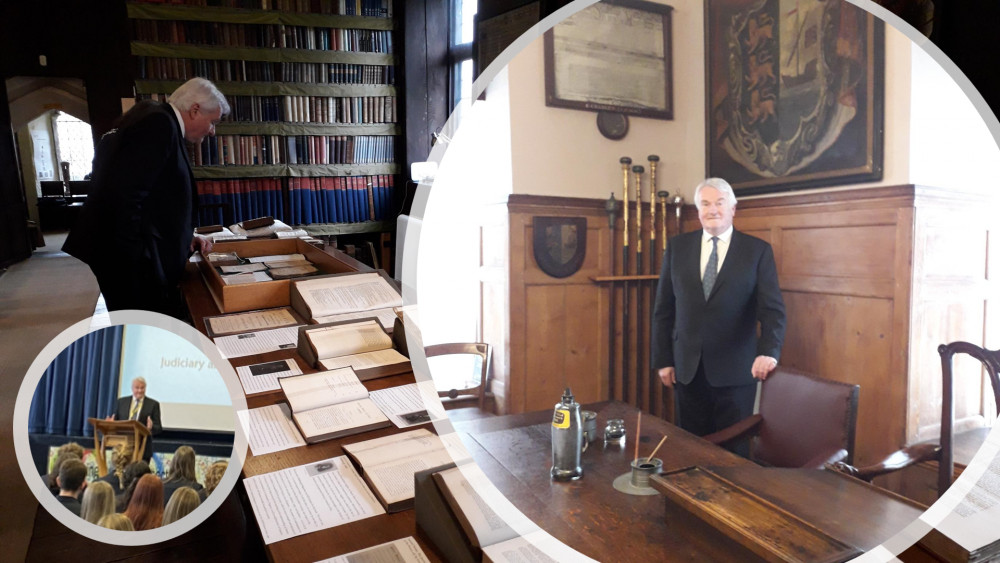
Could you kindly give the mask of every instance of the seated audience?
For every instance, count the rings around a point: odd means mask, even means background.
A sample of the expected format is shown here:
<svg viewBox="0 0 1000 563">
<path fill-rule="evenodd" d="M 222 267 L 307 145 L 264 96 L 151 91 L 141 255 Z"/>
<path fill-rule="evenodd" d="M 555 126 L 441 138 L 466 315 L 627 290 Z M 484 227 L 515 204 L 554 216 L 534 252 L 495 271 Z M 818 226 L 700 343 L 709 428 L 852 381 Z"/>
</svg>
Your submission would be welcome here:
<svg viewBox="0 0 1000 563">
<path fill-rule="evenodd" d="M 164 497 L 165 505 L 176 490 L 182 487 L 190 487 L 203 496 L 203 486 L 196 481 L 195 468 L 195 451 L 189 446 L 180 446 L 176 451 L 170 463 L 170 468 L 167 478 L 164 482 Z"/>
<path fill-rule="evenodd" d="M 81 445 L 74 442 L 69 442 L 59 447 L 56 452 L 56 458 L 50 472 L 44 477 L 47 485 L 54 495 L 58 496 L 59 490 L 56 480 L 62 462 L 68 459 L 82 459 L 84 451 Z"/>
<path fill-rule="evenodd" d="M 228 461 L 224 460 L 214 462 L 206 471 L 205 478 L 204 494 L 206 498 L 210 494 L 215 490 L 222 478 L 228 467 Z"/>
<path fill-rule="evenodd" d="M 131 452 L 125 444 L 120 444 L 114 447 L 112 454 L 112 466 L 104 477 L 99 478 L 98 481 L 107 482 L 113 489 L 115 496 L 121 495 L 124 490 L 123 482 L 124 480 L 124 469 L 131 461 Z"/>
<path fill-rule="evenodd" d="M 124 512 L 133 494 L 136 485 L 139 479 L 144 475 L 151 473 L 149 466 L 145 461 L 136 461 L 127 465 L 123 473 L 123 492 L 117 497 L 116 508 L 117 512 Z"/>
<path fill-rule="evenodd" d="M 136 531 L 128 517 L 120 513 L 112 513 L 102 517 L 97 524 L 102 527 L 114 530 L 125 531 Z"/>
<path fill-rule="evenodd" d="M 188 515 L 200 505 L 201 501 L 200 495 L 193 488 L 187 487 L 179 487 L 172 495 L 164 510 L 162 522 L 164 526 L 174 522 Z"/>
<path fill-rule="evenodd" d="M 69 459 L 61 464 L 57 481 L 59 488 L 59 494 L 57 498 L 61 504 L 66 507 L 78 517 L 81 513 L 81 505 L 79 497 L 86 485 L 86 477 L 87 471 L 86 467 L 82 461 L 78 459 Z"/>
<path fill-rule="evenodd" d="M 88 485 L 84 493 L 81 508 L 80 516 L 85 520 L 96 525 L 100 519 L 107 515 L 115 512 L 115 498 L 113 490 L 110 484 L 102 481 L 94 481 Z"/>
<path fill-rule="evenodd" d="M 123 514 L 129 518 L 137 531 L 149 530 L 160 526 L 163 515 L 163 485 L 159 477 L 153 474 L 146 474 L 139 478 L 127 507 Z"/>
</svg>

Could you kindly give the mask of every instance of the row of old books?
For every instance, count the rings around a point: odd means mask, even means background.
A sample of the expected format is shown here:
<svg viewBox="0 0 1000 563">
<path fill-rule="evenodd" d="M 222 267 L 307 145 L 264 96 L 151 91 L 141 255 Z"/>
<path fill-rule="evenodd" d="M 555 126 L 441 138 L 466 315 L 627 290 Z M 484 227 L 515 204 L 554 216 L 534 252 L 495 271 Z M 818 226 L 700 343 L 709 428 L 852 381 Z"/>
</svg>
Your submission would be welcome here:
<svg viewBox="0 0 1000 563">
<path fill-rule="evenodd" d="M 396 96 L 334 97 L 308 96 L 283 96 L 273 102 L 280 102 L 280 111 L 278 111 L 277 103 L 273 103 L 270 114 L 278 113 L 277 121 L 316 123 L 396 123 Z M 235 98 L 257 98 L 253 96 L 238 96 Z"/>
<path fill-rule="evenodd" d="M 233 221 L 239 222 L 257 217 L 270 216 L 285 220 L 284 206 L 283 183 L 280 178 L 251 178 L 247 179 L 200 180 L 196 183 L 200 207 L 198 219 L 200 225 L 209 225 L 224 224 L 226 215 L 220 207 L 225 207 L 231 211 Z"/>
<path fill-rule="evenodd" d="M 377 175 L 373 176 L 310 178 L 289 178 L 289 217 L 292 224 L 360 222 L 385 220 L 390 216 L 392 205 L 393 175 Z"/>
<path fill-rule="evenodd" d="M 137 3 L 160 4 L 168 4 L 232 8 L 271 10 L 302 13 L 342 15 L 351 15 L 386 18 L 392 18 L 392 0 L 132 0 Z"/>
<path fill-rule="evenodd" d="M 200 225 L 225 224 L 223 207 L 231 212 L 232 220 L 238 222 L 261 216 L 272 216 L 288 224 L 299 225 L 314 223 L 350 223 L 387 220 L 392 214 L 394 179 L 393 175 L 310 178 L 287 178 L 287 208 L 285 202 L 284 180 L 277 178 L 256 178 L 209 180 L 198 180 L 197 186 L 199 209 L 198 221 Z"/>
<path fill-rule="evenodd" d="M 194 77 L 202 77 L 214 81 L 289 82 L 331 84 L 374 84 L 391 85 L 395 83 L 395 66 L 340 63 L 304 63 L 206 59 L 185 59 L 181 58 L 138 56 L 136 70 L 138 79 L 187 80 Z"/>
<path fill-rule="evenodd" d="M 395 160 L 395 137 L 390 135 L 366 135 L 354 136 L 340 135 L 318 136 L 301 135 L 291 136 L 267 135 L 221 135 L 207 138 L 192 146 L 190 156 L 194 166 L 219 166 L 232 165 L 243 166 L 289 164 L 367 164 L 390 163 Z"/>
<path fill-rule="evenodd" d="M 362 96 L 342 97 L 320 96 L 251 96 L 236 95 L 226 96 L 231 108 L 231 113 L 224 117 L 224 121 L 323 123 L 329 124 L 395 123 L 396 119 L 396 96 Z M 169 96 L 165 94 L 139 94 L 138 100 L 151 99 L 165 102 Z"/>
<path fill-rule="evenodd" d="M 134 19 L 133 24 L 133 38 L 138 41 L 180 44 L 264 48 L 284 48 L 379 53 L 392 53 L 391 30 L 377 30 L 284 25 L 280 24 L 238 24 L 218 22 L 148 20 Z"/>
</svg>

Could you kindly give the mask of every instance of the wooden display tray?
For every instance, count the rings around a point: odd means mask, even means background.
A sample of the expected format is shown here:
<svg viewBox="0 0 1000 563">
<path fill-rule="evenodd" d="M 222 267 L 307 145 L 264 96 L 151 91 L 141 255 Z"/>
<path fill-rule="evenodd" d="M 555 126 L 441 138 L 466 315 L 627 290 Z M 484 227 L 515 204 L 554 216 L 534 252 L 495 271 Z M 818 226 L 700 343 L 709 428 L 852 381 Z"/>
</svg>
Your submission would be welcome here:
<svg viewBox="0 0 1000 563">
<path fill-rule="evenodd" d="M 202 256 L 199 262 L 199 268 L 211 295 L 220 311 L 224 313 L 238 312 L 286 306 L 290 304 L 290 288 L 291 280 L 287 279 L 239 285 L 226 285 L 213 265 Z M 257 240 L 222 242 L 216 243 L 213 248 L 213 252 L 236 252 L 240 258 L 298 253 L 302 254 L 319 269 L 323 272 L 329 274 L 373 271 L 370 267 L 337 250 L 322 250 L 299 239 L 267 239 Z"/>
<path fill-rule="evenodd" d="M 832 563 L 846 561 L 862 554 L 862 550 L 841 541 L 771 503 L 706 469 L 699 467 L 690 467 L 650 478 L 652 486 L 665 495 L 668 500 L 698 518 L 765 561 L 775 562 Z"/>
</svg>

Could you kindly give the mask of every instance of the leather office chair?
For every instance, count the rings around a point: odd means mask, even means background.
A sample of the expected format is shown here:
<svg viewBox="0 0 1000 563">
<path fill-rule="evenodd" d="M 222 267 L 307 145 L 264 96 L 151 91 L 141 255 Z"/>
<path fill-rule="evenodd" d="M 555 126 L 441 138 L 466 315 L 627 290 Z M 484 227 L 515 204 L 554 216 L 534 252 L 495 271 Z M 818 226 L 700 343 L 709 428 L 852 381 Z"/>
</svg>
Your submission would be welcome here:
<svg viewBox="0 0 1000 563">
<path fill-rule="evenodd" d="M 927 443 L 908 446 L 895 452 L 877 464 L 858 468 L 851 466 L 849 462 L 834 464 L 834 468 L 869 482 L 876 477 L 897 471 L 924 461 L 938 461 L 938 498 L 950 487 L 954 470 L 953 448 L 954 440 L 954 392 L 953 359 L 955 354 L 963 353 L 978 359 L 982 364 L 990 378 L 994 394 L 995 405 L 1000 409 L 1000 350 L 991 351 L 967 342 L 957 341 L 949 344 L 941 344 L 938 349 L 942 364 L 942 399 L 941 434 L 939 444 Z"/>
<path fill-rule="evenodd" d="M 762 383 L 759 408 L 759 413 L 704 438 L 719 445 L 734 443 L 752 436 L 751 447 L 751 459 L 762 465 L 799 468 L 822 468 L 828 463 L 853 459 L 859 391 L 859 385 L 831 381 L 785 368 L 779 367 Z"/>
<path fill-rule="evenodd" d="M 472 405 L 476 407 L 481 414 L 469 412 L 463 414 L 482 416 L 490 416 L 494 414 L 486 410 L 486 400 L 490 396 L 492 347 L 487 343 L 446 343 L 426 346 L 424 350 L 427 358 L 449 355 L 471 355 L 477 357 L 477 379 L 469 379 L 478 383 L 461 389 L 455 388 L 438 392 L 446 409 L 451 410 Z M 432 368 L 432 377 L 435 375 Z"/>
</svg>

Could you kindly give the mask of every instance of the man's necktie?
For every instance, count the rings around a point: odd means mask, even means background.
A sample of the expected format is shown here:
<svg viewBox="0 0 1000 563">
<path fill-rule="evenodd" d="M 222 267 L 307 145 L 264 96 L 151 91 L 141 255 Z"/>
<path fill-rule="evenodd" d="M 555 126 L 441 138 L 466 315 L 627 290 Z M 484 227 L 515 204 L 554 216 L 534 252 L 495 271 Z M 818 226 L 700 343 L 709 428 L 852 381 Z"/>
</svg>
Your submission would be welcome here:
<svg viewBox="0 0 1000 563">
<path fill-rule="evenodd" d="M 140 402 L 133 400 L 133 405 L 129 415 L 129 420 L 137 420 L 137 417 L 140 406 Z"/>
<path fill-rule="evenodd" d="M 713 247 L 706 266 L 703 278 L 703 287 L 705 299 L 707 300 L 711 292 L 717 277 L 718 269 L 718 258 L 717 247 L 718 237 L 712 237 L 711 240 L 713 244 Z"/>
</svg>

